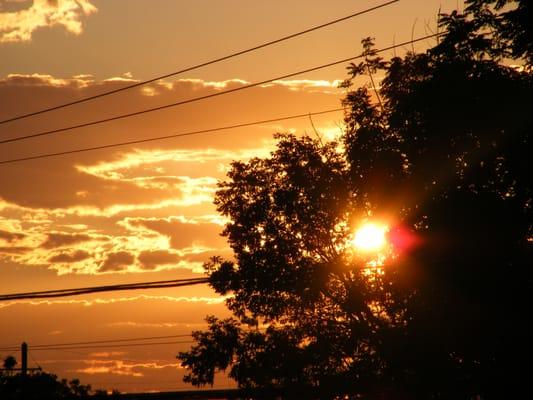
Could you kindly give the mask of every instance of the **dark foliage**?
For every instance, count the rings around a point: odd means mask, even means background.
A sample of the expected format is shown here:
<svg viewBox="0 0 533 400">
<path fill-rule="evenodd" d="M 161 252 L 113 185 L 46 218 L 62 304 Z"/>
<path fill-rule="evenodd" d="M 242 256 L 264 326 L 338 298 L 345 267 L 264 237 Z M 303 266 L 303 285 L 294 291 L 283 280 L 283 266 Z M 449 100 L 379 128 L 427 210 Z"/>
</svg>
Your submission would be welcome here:
<svg viewBox="0 0 533 400">
<path fill-rule="evenodd" d="M 59 379 L 56 375 L 44 372 L 30 373 L 25 376 L 13 369 L 18 362 L 13 356 L 9 356 L 4 359 L 4 371 L 0 371 L 0 400 L 73 400 L 93 398 L 98 399 L 108 399 L 116 398 L 120 392 L 115 391 L 109 396 L 106 391 L 98 390 L 91 392 L 91 385 L 84 385 L 77 379 L 73 379 L 69 381 L 65 379 Z"/>
<path fill-rule="evenodd" d="M 384 61 L 375 55 L 370 38 L 363 41 L 366 57 L 361 63 L 349 65 L 344 102 L 346 129 L 341 143 L 324 144 L 310 138 L 279 134 L 277 149 L 267 158 L 233 163 L 227 182 L 222 183 L 215 199 L 219 211 L 230 219 L 224 232 L 234 252 L 234 260 L 213 259 L 205 265 L 213 288 L 219 293 L 233 295 L 227 302 L 235 317 L 224 321 L 209 317 L 209 332 L 195 332 L 196 346 L 178 356 L 191 373 L 185 379 L 197 386 L 212 383 L 216 370 L 227 370 L 242 388 L 316 389 L 317 398 L 346 394 L 368 398 L 453 399 L 481 395 L 485 398 L 508 398 L 513 390 L 525 390 L 528 379 L 522 366 L 531 354 L 532 346 L 527 331 L 533 285 L 531 240 L 532 234 L 531 135 L 533 124 L 533 76 L 531 72 L 531 6 L 525 1 L 470 0 L 464 14 L 441 15 L 440 27 L 447 33 L 427 52 Z M 346 246 L 355 222 L 367 216 L 394 219 L 394 225 L 417 238 L 418 245 L 386 262 L 384 267 L 369 274 L 365 259 Z M 352 81 L 360 75 L 385 73 L 379 96 L 367 87 L 352 89 Z M 512 57 L 525 65 L 522 69 L 505 66 L 503 61 Z"/>
<path fill-rule="evenodd" d="M 88 398 L 91 389 L 90 385 L 82 385 L 79 380 L 75 379 L 70 381 L 64 380 L 58 380 L 56 375 L 41 372 L 24 376 L 20 374 L 10 375 L 0 375 L 0 398 L 3 400 L 29 400 L 84 399 Z"/>
</svg>

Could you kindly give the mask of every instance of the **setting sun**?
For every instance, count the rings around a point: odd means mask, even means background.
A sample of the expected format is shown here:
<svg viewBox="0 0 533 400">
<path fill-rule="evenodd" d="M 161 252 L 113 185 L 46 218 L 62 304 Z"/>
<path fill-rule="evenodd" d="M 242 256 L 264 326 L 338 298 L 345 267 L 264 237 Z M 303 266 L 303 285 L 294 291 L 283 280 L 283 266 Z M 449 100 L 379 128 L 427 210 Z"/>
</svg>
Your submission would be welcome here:
<svg viewBox="0 0 533 400">
<path fill-rule="evenodd" d="M 352 244 L 357 250 L 367 252 L 377 251 L 383 248 L 387 244 L 386 234 L 388 230 L 388 227 L 383 225 L 379 225 L 372 223 L 366 223 L 359 228 L 355 233 L 352 242 Z"/>
</svg>

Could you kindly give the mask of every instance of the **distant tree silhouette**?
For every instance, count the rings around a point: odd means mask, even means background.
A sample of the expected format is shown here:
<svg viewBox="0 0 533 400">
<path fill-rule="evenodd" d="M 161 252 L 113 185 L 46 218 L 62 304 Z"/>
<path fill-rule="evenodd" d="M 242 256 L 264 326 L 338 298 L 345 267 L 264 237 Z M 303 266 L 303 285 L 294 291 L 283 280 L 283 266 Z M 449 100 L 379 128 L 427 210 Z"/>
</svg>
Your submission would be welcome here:
<svg viewBox="0 0 533 400">
<path fill-rule="evenodd" d="M 56 375 L 43 372 L 34 373 L 24 376 L 20 373 L 14 373 L 14 371 L 4 371 L 0 376 L 0 399 L 5 400 L 63 400 L 85 399 L 89 398 L 91 394 L 91 385 L 82 385 L 78 379 L 74 379 L 70 381 L 63 379 L 59 380 Z M 4 369 L 13 370 L 17 362 L 14 357 L 10 356 L 4 360 Z M 107 394 L 97 390 L 98 398 L 106 398 Z"/>
<path fill-rule="evenodd" d="M 267 158 L 233 163 L 226 182 L 221 184 L 215 200 L 218 210 L 230 220 L 223 231 L 234 253 L 234 261 L 215 257 L 204 265 L 212 287 L 222 295 L 232 294 L 226 303 L 235 316 L 224 320 L 208 317 L 209 330 L 194 332 L 195 346 L 177 356 L 190 371 L 184 380 L 198 386 L 212 383 L 216 370 L 227 370 L 242 388 L 281 388 L 298 392 L 313 389 L 316 398 L 347 394 L 366 398 L 455 399 L 478 395 L 495 399 L 508 398 L 512 390 L 526 390 L 528 379 L 524 364 L 533 350 L 526 323 L 533 305 L 530 295 L 533 284 L 531 241 L 532 236 L 531 133 L 533 125 L 533 76 L 527 67 L 531 65 L 531 24 L 524 22 L 532 7 L 525 2 L 468 0 L 465 15 L 455 12 L 440 17 L 440 29 L 446 32 L 436 45 L 423 54 L 411 54 L 386 62 L 375 55 L 371 38 L 363 41 L 366 60 L 349 66 L 349 78 L 343 83 L 346 130 L 340 143 L 323 143 L 308 137 L 277 135 L 277 149 Z M 346 246 L 354 222 L 368 216 L 395 218 L 394 227 L 417 239 L 419 245 L 387 261 L 383 269 L 369 275 L 364 259 Z M 378 105 L 372 89 L 352 87 L 356 76 L 384 73 Z M 526 68 L 519 69 L 502 64 L 511 57 Z"/>
<path fill-rule="evenodd" d="M 8 370 L 13 370 L 14 368 L 17 364 L 16 358 L 12 356 L 7 356 L 4 360 L 3 364 L 3 368 L 7 369 Z"/>
</svg>

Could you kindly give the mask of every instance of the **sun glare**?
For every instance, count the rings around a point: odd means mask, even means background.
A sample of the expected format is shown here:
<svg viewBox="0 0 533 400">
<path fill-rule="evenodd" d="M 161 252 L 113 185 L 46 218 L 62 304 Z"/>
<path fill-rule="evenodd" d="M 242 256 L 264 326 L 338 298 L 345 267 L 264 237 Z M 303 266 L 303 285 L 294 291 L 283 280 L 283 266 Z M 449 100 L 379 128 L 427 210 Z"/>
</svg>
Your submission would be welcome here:
<svg viewBox="0 0 533 400">
<path fill-rule="evenodd" d="M 386 245 L 387 241 L 386 235 L 388 228 L 387 226 L 379 225 L 372 223 L 366 223 L 359 228 L 355 233 L 352 244 L 357 250 L 365 252 L 372 252 L 381 250 Z"/>
</svg>

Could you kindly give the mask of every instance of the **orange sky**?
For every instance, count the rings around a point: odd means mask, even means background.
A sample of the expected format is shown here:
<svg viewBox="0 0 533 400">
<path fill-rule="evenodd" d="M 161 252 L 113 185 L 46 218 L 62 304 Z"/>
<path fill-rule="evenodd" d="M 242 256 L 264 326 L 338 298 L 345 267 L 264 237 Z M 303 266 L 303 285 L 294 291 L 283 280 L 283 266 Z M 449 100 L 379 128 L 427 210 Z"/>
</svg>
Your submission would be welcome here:
<svg viewBox="0 0 533 400">
<path fill-rule="evenodd" d="M 47 159 L 0 165 L 0 294 L 6 293 L 201 276 L 201 263 L 213 255 L 231 255 L 220 233 L 224 222 L 211 203 L 217 180 L 223 179 L 231 160 L 267 155 L 275 132 L 314 133 L 308 118 L 219 132 Z M 205 1 L 180 1 L 0 0 L 0 119 L 94 94 L 205 61 L 379 4 L 379 1 Z M 31 364 L 37 362 L 46 370 L 66 378 L 76 377 L 98 388 L 117 388 L 123 391 L 184 389 L 174 355 L 189 344 L 176 344 L 138 348 L 61 351 L 31 351 L 32 344 L 39 344 L 181 334 L 202 327 L 204 315 L 228 316 L 222 301 L 207 286 L 171 289 L 114 293 L 48 301 L 0 303 L 0 347 L 16 345 L 25 340 L 30 344 Z M 44 115 L 0 125 L 0 138 L 10 138 L 208 94 L 360 54 L 360 38 L 375 35 L 378 48 L 427 34 L 435 28 L 435 16 L 441 4 L 444 11 L 456 6 L 456 1 L 402 0 L 398 4 L 268 49 L 145 87 Z M 346 68 L 342 65 L 303 76 L 151 114 L 35 139 L 0 145 L 0 161 L 13 158 L 311 112 L 340 107 L 341 90 L 336 87 Z M 342 113 L 312 117 L 319 133 L 327 138 L 337 135 L 342 127 Z M 217 384 L 226 387 L 229 381 L 222 379 Z M 432 43 L 416 44 L 418 50 Z"/>
</svg>

